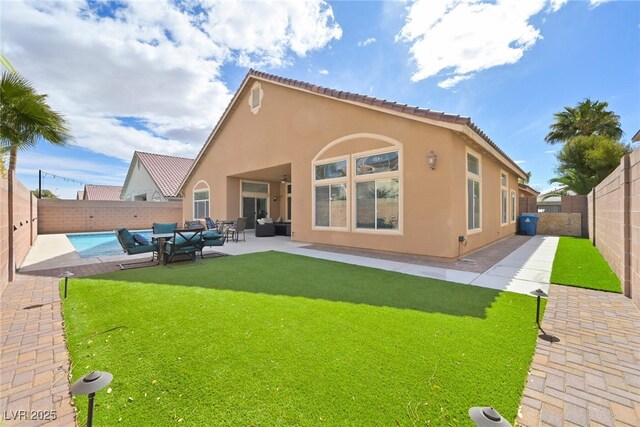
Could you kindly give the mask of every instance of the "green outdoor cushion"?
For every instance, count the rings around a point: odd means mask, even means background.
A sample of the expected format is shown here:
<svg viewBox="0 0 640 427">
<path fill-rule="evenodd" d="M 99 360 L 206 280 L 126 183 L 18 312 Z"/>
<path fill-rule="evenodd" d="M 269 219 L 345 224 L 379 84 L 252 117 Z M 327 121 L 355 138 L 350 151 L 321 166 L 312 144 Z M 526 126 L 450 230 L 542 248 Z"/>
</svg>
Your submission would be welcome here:
<svg viewBox="0 0 640 427">
<path fill-rule="evenodd" d="M 214 230 L 210 230 L 206 231 L 203 231 L 202 235 L 204 239 L 208 240 L 212 240 L 219 239 L 223 237 L 222 234 Z"/>
<path fill-rule="evenodd" d="M 121 240 L 127 248 L 128 249 L 134 248 L 136 245 L 133 235 L 125 228 L 121 228 L 117 230 L 119 235 L 120 235 Z"/>
<path fill-rule="evenodd" d="M 129 249 L 129 254 L 137 254 L 156 251 L 157 250 L 155 245 L 138 245 L 134 247 Z"/>
<path fill-rule="evenodd" d="M 202 245 L 205 246 L 223 246 L 224 244 L 224 240 L 220 238 L 215 238 L 217 239 L 204 239 Z"/>
<path fill-rule="evenodd" d="M 158 234 L 173 233 L 174 230 L 178 228 L 176 223 L 153 223 L 152 229 L 155 234 Z"/>
</svg>

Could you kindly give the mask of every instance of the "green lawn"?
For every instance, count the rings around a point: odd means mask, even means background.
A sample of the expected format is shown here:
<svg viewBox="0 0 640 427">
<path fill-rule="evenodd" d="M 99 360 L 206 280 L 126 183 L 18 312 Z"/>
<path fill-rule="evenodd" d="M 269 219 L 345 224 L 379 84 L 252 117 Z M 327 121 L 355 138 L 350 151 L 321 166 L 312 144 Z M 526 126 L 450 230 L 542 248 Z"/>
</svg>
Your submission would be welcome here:
<svg viewBox="0 0 640 427">
<path fill-rule="evenodd" d="M 169 425 L 180 421 L 187 425 L 424 425 L 472 425 L 466 413 L 471 406 L 494 405 L 508 420 L 514 421 L 536 341 L 535 298 L 522 295 L 275 252 L 271 252 L 118 272 L 70 281 L 69 296 L 63 307 L 74 380 L 92 370 L 105 370 L 114 374 L 111 392 L 101 391 L 96 398 L 95 425 Z M 81 426 L 86 421 L 86 398 L 77 398 Z"/>
<path fill-rule="evenodd" d="M 592 244 L 589 239 L 561 236 L 553 264 L 550 283 L 621 293 L 620 281 L 599 252 Z"/>
</svg>

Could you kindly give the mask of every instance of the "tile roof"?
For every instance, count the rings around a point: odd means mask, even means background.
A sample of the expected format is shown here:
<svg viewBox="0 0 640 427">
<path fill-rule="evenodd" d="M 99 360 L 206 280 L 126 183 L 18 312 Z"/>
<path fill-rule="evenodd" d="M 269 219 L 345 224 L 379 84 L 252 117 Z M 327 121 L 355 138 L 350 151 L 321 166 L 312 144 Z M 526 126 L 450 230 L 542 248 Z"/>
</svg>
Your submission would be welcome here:
<svg viewBox="0 0 640 427">
<path fill-rule="evenodd" d="M 95 185 L 90 184 L 86 184 L 84 192 L 86 196 L 84 200 L 120 200 L 120 196 L 122 188 L 122 186 Z"/>
<path fill-rule="evenodd" d="M 525 174 L 524 170 L 519 166 L 482 131 L 476 124 L 472 122 L 470 117 L 451 114 L 385 100 L 349 92 L 324 87 L 300 81 L 266 73 L 252 69 L 250 69 L 246 77 L 253 76 L 262 79 L 286 85 L 333 98 L 350 101 L 370 106 L 382 108 L 397 112 L 403 113 L 434 120 L 465 125 L 477 134 L 493 148 L 504 157 L 518 170 Z"/>
<path fill-rule="evenodd" d="M 181 183 L 193 165 L 194 159 L 136 151 L 137 156 L 146 169 L 164 197 L 177 197 L 179 193 Z"/>
</svg>

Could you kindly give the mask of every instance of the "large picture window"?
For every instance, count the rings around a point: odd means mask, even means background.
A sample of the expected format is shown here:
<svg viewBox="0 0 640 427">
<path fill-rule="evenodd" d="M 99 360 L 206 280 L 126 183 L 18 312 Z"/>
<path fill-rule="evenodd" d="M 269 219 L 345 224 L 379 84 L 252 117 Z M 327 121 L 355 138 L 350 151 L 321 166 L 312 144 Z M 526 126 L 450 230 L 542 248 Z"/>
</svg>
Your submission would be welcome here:
<svg viewBox="0 0 640 427">
<path fill-rule="evenodd" d="M 377 150 L 368 152 L 358 153 L 313 164 L 313 204 L 314 209 L 313 226 L 317 229 L 337 229 L 366 232 L 379 231 L 400 231 L 401 192 L 399 150 L 387 151 Z"/>
<path fill-rule="evenodd" d="M 193 194 L 194 208 L 193 207 L 194 214 L 194 218 L 202 218 L 209 217 L 209 189 L 202 189 L 200 190 L 194 190 Z"/>
<path fill-rule="evenodd" d="M 314 165 L 314 206 L 315 210 L 314 227 L 334 229 L 346 229 L 348 213 L 347 161 L 345 158 Z"/>
<path fill-rule="evenodd" d="M 347 224 L 347 195 L 346 184 L 336 184 L 332 185 L 315 186 L 315 210 L 316 214 L 315 225 L 319 227 L 325 227 L 344 228 Z"/>
<path fill-rule="evenodd" d="M 399 185 L 398 178 L 358 182 L 356 184 L 356 228 L 365 229 L 398 229 L 399 204 Z"/>
<path fill-rule="evenodd" d="M 467 227 L 468 231 L 481 230 L 481 170 L 480 157 L 468 152 L 467 155 L 467 187 L 466 191 L 467 195 Z"/>
</svg>

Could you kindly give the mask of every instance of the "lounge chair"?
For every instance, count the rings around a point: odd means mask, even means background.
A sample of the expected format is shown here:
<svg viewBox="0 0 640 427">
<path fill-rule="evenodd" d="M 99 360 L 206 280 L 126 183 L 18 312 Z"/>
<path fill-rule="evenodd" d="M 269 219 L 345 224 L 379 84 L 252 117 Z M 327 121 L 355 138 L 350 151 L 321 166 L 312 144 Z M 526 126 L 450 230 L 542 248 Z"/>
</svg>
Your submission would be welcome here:
<svg viewBox="0 0 640 427">
<path fill-rule="evenodd" d="M 132 255 L 151 252 L 152 256 L 151 262 L 159 259 L 157 255 L 158 251 L 158 247 L 156 245 L 149 242 L 142 236 L 132 234 L 125 228 L 120 228 L 114 231 L 118 241 L 127 255 Z M 138 264 L 148 263 L 150 261 L 141 261 L 143 262 L 138 262 L 126 264 L 120 264 L 120 268 L 123 269 L 127 266 L 130 266 Z"/>
<path fill-rule="evenodd" d="M 173 261 L 176 255 L 189 255 L 192 261 L 195 261 L 196 253 L 202 251 L 202 230 L 175 229 L 173 237 L 165 242 L 164 247 L 164 264 L 166 264 Z"/>
<path fill-rule="evenodd" d="M 263 218 L 265 219 L 260 219 L 256 221 L 255 232 L 255 237 L 271 237 L 275 235 L 275 224 L 271 218 Z"/>
<path fill-rule="evenodd" d="M 232 241 L 238 242 L 239 238 L 239 233 L 243 233 L 243 241 L 246 241 L 245 232 L 246 218 L 242 217 L 237 219 L 237 221 L 228 228 L 225 237 L 228 241 L 230 237 Z"/>
</svg>

